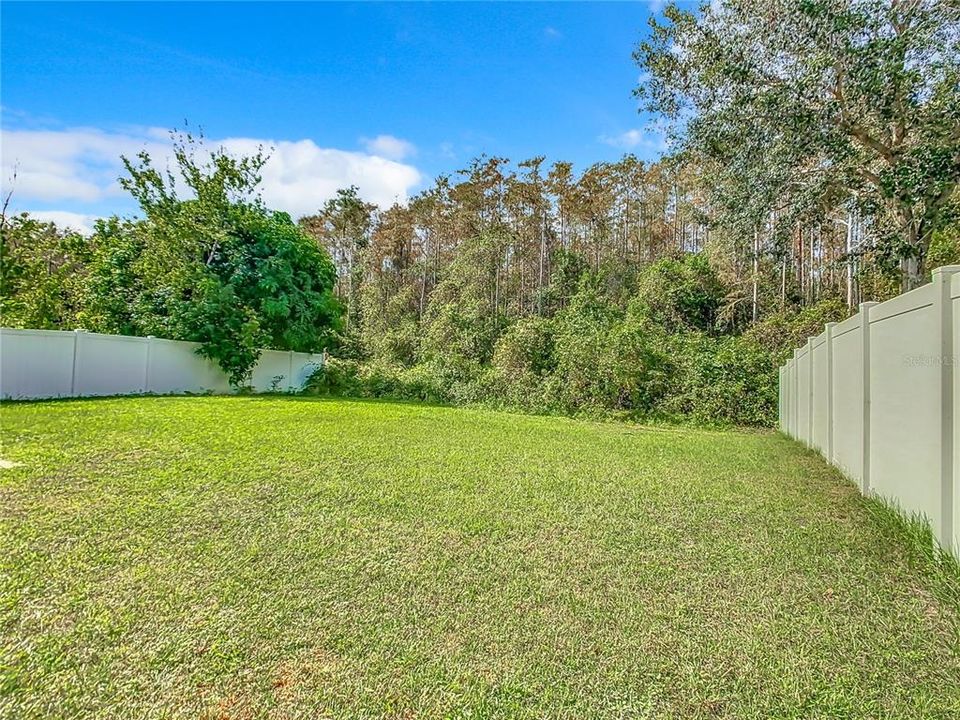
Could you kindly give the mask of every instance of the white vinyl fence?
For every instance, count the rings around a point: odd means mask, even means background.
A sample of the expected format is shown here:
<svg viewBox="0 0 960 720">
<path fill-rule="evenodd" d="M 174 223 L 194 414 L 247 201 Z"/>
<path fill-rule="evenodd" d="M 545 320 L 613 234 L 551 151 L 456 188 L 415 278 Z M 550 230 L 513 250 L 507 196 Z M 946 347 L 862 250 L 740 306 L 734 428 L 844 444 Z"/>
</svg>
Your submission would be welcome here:
<svg viewBox="0 0 960 720">
<path fill-rule="evenodd" d="M 926 516 L 940 545 L 960 557 L 960 320 L 960 266 L 948 266 L 934 270 L 932 283 L 883 303 L 863 303 L 858 314 L 840 323 L 829 323 L 822 334 L 808 340 L 780 370 L 779 422 L 781 431 L 815 449 L 857 483 L 863 493 L 880 496 L 906 513 Z"/>
<path fill-rule="evenodd" d="M 26 399 L 152 393 L 228 393 L 232 391 L 225 373 L 213 362 L 196 354 L 198 343 L 162 339 L 98 334 L 81 331 L 19 330 L 0 328 L 0 397 L 8 399 Z M 285 351 L 263 350 L 249 381 L 255 392 L 299 390 L 310 375 L 322 362 L 322 355 Z"/>
</svg>

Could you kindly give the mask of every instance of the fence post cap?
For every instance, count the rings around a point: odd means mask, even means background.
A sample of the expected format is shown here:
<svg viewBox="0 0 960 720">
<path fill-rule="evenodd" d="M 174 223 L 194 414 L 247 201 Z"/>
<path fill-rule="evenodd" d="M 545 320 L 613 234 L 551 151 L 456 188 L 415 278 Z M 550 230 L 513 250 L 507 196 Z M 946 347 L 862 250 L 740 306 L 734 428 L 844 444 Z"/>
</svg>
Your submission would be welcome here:
<svg viewBox="0 0 960 720">
<path fill-rule="evenodd" d="M 832 321 L 825 324 L 825 329 L 829 329 L 835 327 L 838 323 Z"/>
<path fill-rule="evenodd" d="M 76 333 L 86 333 L 87 331 L 86 329 L 82 328 L 75 328 L 74 331 Z"/>
<path fill-rule="evenodd" d="M 943 265 L 932 270 L 932 277 L 935 278 L 938 276 L 946 276 L 958 273 L 960 273 L 960 265 Z"/>
</svg>

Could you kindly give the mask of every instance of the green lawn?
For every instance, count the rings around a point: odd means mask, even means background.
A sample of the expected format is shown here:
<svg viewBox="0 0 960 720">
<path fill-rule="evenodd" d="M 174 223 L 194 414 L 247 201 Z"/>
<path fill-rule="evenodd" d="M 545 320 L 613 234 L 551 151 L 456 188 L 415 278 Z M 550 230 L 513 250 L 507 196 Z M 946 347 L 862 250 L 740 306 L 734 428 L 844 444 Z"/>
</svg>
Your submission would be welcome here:
<svg viewBox="0 0 960 720">
<path fill-rule="evenodd" d="M 960 710 L 960 606 L 950 584 L 923 563 L 907 532 L 812 453 L 775 434 L 652 428 L 402 404 L 284 398 L 125 398 L 2 406 L 3 457 L 21 466 L 0 471 L 1 717 L 194 718 L 330 718 L 956 717 Z"/>
</svg>

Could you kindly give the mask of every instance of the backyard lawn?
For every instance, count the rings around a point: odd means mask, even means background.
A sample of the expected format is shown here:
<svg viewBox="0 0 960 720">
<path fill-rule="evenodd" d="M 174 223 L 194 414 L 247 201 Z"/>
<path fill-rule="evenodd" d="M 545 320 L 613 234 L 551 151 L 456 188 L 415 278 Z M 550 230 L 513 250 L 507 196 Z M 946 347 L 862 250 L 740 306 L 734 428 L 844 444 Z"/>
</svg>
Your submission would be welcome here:
<svg viewBox="0 0 960 720">
<path fill-rule="evenodd" d="M 0 470 L 0 639 L 0 718 L 379 718 L 957 717 L 960 712 L 960 604 L 953 577 L 927 565 L 908 531 L 812 453 L 774 433 L 654 428 L 406 404 L 290 398 L 208 397 L 115 399 L 3 405 L 1 457 L 19 466 Z"/>
</svg>

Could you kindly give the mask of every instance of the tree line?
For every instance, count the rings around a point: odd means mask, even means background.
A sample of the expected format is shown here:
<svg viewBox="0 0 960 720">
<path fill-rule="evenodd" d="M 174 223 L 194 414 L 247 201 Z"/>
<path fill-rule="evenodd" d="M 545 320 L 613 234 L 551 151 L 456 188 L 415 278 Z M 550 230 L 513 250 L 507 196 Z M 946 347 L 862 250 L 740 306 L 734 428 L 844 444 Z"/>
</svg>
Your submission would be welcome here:
<svg viewBox="0 0 960 720">
<path fill-rule="evenodd" d="M 744 254 L 786 274 L 791 263 L 805 302 L 815 298 L 824 274 L 843 269 L 848 307 L 861 299 L 880 298 L 926 281 L 929 267 L 956 259 L 957 191 L 960 168 L 960 4 L 938 0 L 727 0 L 690 11 L 668 5 L 662 21 L 653 20 L 650 37 L 638 46 L 634 55 L 648 76 L 636 92 L 643 109 L 659 114 L 674 138 L 677 155 L 698 168 L 716 220 Z"/>
<path fill-rule="evenodd" d="M 960 25 L 957 5 L 933 1 L 735 0 L 687 11 L 669 5 L 634 54 L 646 77 L 637 93 L 642 108 L 658 114 L 671 135 L 671 153 L 649 164 L 631 155 L 578 170 L 568 162 L 481 156 L 456 173 L 442 176 L 408 202 L 381 208 L 365 202 L 356 188 L 346 188 L 299 222 L 264 208 L 255 193 L 264 157 L 231 158 L 218 151 L 201 163 L 189 135 L 176 142 L 176 167 L 191 195 L 178 198 L 174 178 L 157 172 L 146 155 L 125 161 L 124 187 L 140 202 L 142 220 L 101 220 L 89 239 L 25 217 L 3 218 L 3 323 L 37 327 L 71 327 L 194 339 L 242 385 L 260 347 L 331 352 L 331 362 L 311 381 L 311 391 L 500 405 L 544 412 L 622 414 L 640 418 L 769 425 L 775 417 L 776 369 L 793 347 L 866 300 L 883 300 L 923 282 L 931 268 L 960 260 Z"/>
</svg>

